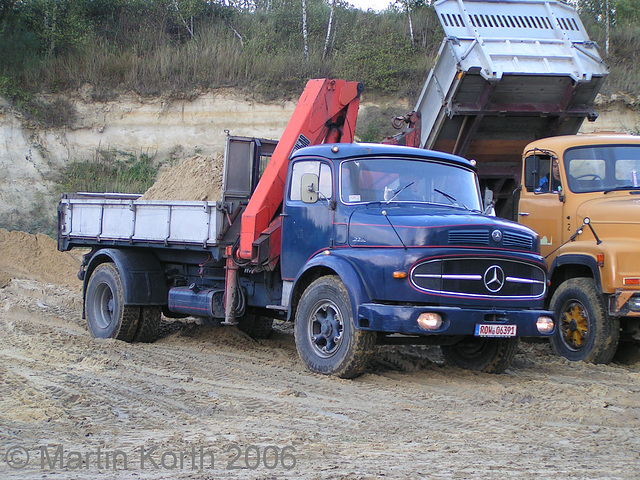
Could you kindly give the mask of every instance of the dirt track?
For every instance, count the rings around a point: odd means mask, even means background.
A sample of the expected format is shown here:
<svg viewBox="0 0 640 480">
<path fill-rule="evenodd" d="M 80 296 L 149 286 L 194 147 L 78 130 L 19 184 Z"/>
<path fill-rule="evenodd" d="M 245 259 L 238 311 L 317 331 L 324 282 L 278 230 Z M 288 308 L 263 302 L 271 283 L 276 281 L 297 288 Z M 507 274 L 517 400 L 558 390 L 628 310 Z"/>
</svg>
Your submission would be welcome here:
<svg viewBox="0 0 640 480">
<path fill-rule="evenodd" d="M 280 323 L 270 340 L 254 341 L 233 327 L 208 327 L 186 322 L 165 325 L 163 337 L 153 344 L 128 344 L 113 340 L 92 340 L 81 318 L 80 291 L 61 278 L 58 284 L 45 283 L 41 275 L 10 274 L 6 242 L 0 242 L 4 280 L 0 284 L 0 479 L 170 479 L 259 478 L 350 479 L 405 478 L 631 479 L 640 477 L 640 364 L 599 366 L 571 363 L 550 355 L 546 345 L 523 344 L 512 368 L 500 376 L 468 372 L 444 365 L 436 349 L 412 347 L 386 349 L 365 375 L 353 381 L 317 376 L 306 371 L 297 357 L 290 326 Z M 62 468 L 54 455 L 61 444 Z M 28 458 L 27 466 L 13 469 Z M 207 451 L 215 457 L 213 469 Z M 43 447 L 50 456 L 41 459 Z"/>
</svg>

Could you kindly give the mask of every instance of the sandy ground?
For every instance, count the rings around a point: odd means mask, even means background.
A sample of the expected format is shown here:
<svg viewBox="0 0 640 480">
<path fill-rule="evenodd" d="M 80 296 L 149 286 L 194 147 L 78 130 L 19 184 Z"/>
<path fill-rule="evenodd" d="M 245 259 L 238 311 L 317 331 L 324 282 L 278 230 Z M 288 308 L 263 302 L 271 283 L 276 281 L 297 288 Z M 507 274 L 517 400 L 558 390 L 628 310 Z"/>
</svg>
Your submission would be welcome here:
<svg viewBox="0 0 640 480">
<path fill-rule="evenodd" d="M 291 327 L 281 323 L 268 340 L 254 341 L 233 327 L 208 327 L 192 322 L 165 323 L 162 338 L 151 344 L 128 344 L 120 341 L 91 339 L 81 315 L 79 282 L 72 283 L 65 273 L 53 281 L 48 270 L 61 271 L 69 256 L 51 250 L 47 264 L 17 255 L 14 238 L 33 249 L 30 236 L 0 234 L 3 279 L 0 283 L 0 478 L 5 479 L 354 479 L 471 479 L 631 479 L 640 477 L 640 364 L 599 366 L 569 362 L 551 355 L 546 344 L 522 344 L 513 366 L 503 375 L 476 374 L 445 365 L 437 349 L 423 347 L 381 348 L 380 355 L 364 375 L 353 381 L 309 374 L 297 357 Z M 33 260 L 42 269 L 10 268 L 10 246 L 22 266 Z"/>
</svg>

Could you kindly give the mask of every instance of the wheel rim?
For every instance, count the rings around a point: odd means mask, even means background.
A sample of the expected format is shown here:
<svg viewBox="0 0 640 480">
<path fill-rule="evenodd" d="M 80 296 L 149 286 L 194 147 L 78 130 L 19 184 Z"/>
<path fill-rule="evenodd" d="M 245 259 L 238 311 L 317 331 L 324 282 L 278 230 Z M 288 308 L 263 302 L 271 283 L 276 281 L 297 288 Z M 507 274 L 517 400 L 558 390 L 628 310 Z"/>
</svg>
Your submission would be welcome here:
<svg viewBox="0 0 640 480">
<path fill-rule="evenodd" d="M 95 319 L 95 323 L 102 329 L 106 329 L 112 323 L 115 309 L 115 303 L 113 293 L 110 287 L 106 283 L 102 283 L 95 289 L 95 300 L 93 308 L 93 318 Z"/>
<path fill-rule="evenodd" d="M 308 326 L 308 336 L 315 353 L 319 356 L 324 358 L 328 358 L 334 355 L 339 349 L 342 343 L 344 328 L 344 321 L 340 310 L 334 302 L 328 300 L 318 303 L 314 308 Z"/>
<path fill-rule="evenodd" d="M 574 301 L 566 305 L 561 316 L 560 333 L 561 338 L 566 347 L 574 351 L 577 351 L 584 347 L 588 337 L 589 316 L 587 311 L 580 302 Z"/>
</svg>

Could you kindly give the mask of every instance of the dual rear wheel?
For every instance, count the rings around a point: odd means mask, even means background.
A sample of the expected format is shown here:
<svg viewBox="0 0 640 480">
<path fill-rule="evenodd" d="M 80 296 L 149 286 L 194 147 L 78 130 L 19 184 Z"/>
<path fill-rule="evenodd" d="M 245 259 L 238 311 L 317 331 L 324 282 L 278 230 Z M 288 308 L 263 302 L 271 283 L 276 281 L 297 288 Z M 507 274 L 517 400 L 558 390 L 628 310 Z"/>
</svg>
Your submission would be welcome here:
<svg viewBox="0 0 640 480">
<path fill-rule="evenodd" d="M 113 338 L 128 342 L 150 342 L 156 339 L 161 319 L 161 307 L 156 305 L 150 306 L 132 306 L 124 304 L 124 294 L 122 280 L 118 271 L 113 263 L 103 263 L 96 267 L 88 283 L 85 298 L 85 305 L 87 321 L 92 335 L 97 338 Z"/>
</svg>

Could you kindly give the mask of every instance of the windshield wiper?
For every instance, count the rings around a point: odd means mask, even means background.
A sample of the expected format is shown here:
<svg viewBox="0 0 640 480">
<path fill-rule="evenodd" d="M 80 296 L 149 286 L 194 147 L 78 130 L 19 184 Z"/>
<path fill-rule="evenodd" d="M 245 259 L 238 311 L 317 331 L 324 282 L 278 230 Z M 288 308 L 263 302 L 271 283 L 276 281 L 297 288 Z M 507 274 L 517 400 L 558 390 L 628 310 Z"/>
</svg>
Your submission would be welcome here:
<svg viewBox="0 0 640 480">
<path fill-rule="evenodd" d="M 456 206 L 460 206 L 469 211 L 471 211 L 468 207 L 461 202 L 459 202 L 456 198 L 451 195 L 436 188 L 432 189 L 438 193 L 442 195 L 449 200 L 452 204 Z"/>
<path fill-rule="evenodd" d="M 640 189 L 640 186 L 637 186 L 628 185 L 624 186 L 620 186 L 613 188 L 605 190 L 604 193 L 605 194 L 616 191 L 627 190 L 636 190 Z"/>
<path fill-rule="evenodd" d="M 409 183 L 397 190 L 390 199 L 386 200 L 387 205 L 388 204 L 393 200 L 402 192 L 407 188 L 414 184 L 415 182 L 413 182 L 413 181 Z"/>
</svg>

